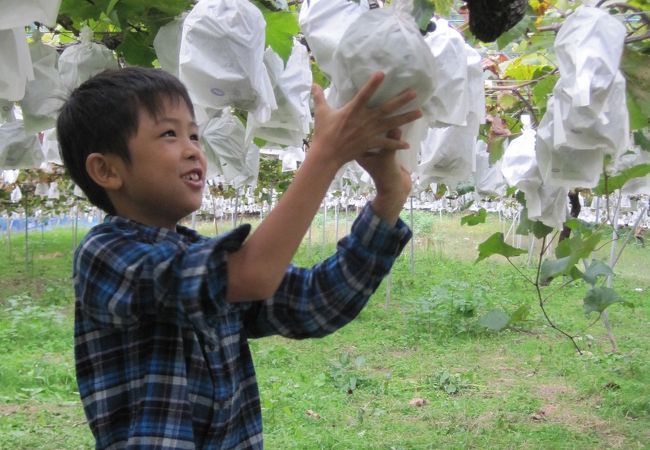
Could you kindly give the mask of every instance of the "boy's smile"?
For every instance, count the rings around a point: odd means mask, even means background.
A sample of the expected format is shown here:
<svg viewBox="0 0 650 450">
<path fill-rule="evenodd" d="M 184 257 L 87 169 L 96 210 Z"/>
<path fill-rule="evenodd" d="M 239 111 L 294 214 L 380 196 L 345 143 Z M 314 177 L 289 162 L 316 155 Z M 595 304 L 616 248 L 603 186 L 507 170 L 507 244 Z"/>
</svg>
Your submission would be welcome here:
<svg viewBox="0 0 650 450">
<path fill-rule="evenodd" d="M 164 100 L 164 108 L 157 118 L 151 117 L 145 109 L 140 110 L 137 133 L 129 139 L 128 144 L 131 159 L 130 164 L 114 157 L 114 166 L 119 175 L 121 182 L 118 189 L 109 192 L 118 214 L 144 224 L 175 229 L 177 222 L 200 207 L 205 184 L 206 160 L 199 141 L 198 128 L 190 111 L 182 100 L 176 101 Z"/>
</svg>

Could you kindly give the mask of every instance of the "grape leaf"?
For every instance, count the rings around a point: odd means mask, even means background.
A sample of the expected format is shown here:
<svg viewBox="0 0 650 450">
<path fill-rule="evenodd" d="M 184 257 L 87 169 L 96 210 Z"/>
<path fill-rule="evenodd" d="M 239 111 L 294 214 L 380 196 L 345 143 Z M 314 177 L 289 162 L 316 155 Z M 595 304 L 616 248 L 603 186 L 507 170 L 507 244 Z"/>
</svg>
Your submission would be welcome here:
<svg viewBox="0 0 650 450">
<path fill-rule="evenodd" d="M 519 23 L 505 33 L 500 36 L 496 41 L 497 45 L 500 50 L 507 46 L 510 43 L 522 37 L 526 32 L 534 23 L 534 19 L 529 16 L 525 16 Z"/>
<path fill-rule="evenodd" d="M 472 213 L 461 218 L 461 225 L 475 226 L 476 225 L 481 224 L 486 222 L 487 212 L 484 208 L 480 208 L 479 211 Z"/>
<path fill-rule="evenodd" d="M 483 316 L 478 320 L 478 324 L 493 331 L 500 331 L 507 327 L 510 322 L 510 317 L 507 313 L 500 309 L 494 309 Z"/>
<path fill-rule="evenodd" d="M 645 163 L 643 164 L 639 164 L 623 171 L 619 174 L 614 176 L 607 176 L 603 175 L 593 192 L 597 195 L 606 195 L 611 193 L 618 189 L 622 188 L 628 181 L 634 178 L 643 177 L 650 174 L 650 164 Z"/>
<path fill-rule="evenodd" d="M 633 101 L 641 113 L 645 116 L 646 120 L 645 126 L 647 126 L 650 115 L 650 56 L 649 56 L 625 47 L 621 61 L 621 69 L 626 79 L 626 84 L 628 95 Z M 633 125 L 639 125 L 635 123 Z"/>
<path fill-rule="evenodd" d="M 292 12 L 280 11 L 272 11 L 263 8 L 262 12 L 266 21 L 266 45 L 269 46 L 286 62 L 290 56 L 293 45 L 293 36 L 300 31 L 298 23 L 297 14 Z"/>
<path fill-rule="evenodd" d="M 516 234 L 521 235 L 527 235 L 532 232 L 536 238 L 540 239 L 546 236 L 552 232 L 553 228 L 548 226 L 544 224 L 540 221 L 533 221 L 528 218 L 528 213 L 527 208 L 523 208 L 520 217 L 520 221 L 518 226 L 516 230 Z"/>
<path fill-rule="evenodd" d="M 621 298 L 619 294 L 613 289 L 605 287 L 591 287 L 584 298 L 583 308 L 586 316 L 589 316 L 592 312 L 596 312 L 600 314 L 608 307 L 616 303 L 620 303 L 628 307 L 633 307 L 633 304 Z"/>
<path fill-rule="evenodd" d="M 593 286 L 596 284 L 598 276 L 608 276 L 613 274 L 613 272 L 609 265 L 602 261 L 593 259 L 585 271 L 582 276 L 585 281 L 586 282 Z"/>
<path fill-rule="evenodd" d="M 527 251 L 519 248 L 513 247 L 505 243 L 504 238 L 504 233 L 498 232 L 492 235 L 485 241 L 478 246 L 479 251 L 479 255 L 475 263 L 476 263 L 492 255 L 501 255 L 507 258 L 527 253 Z"/>
<path fill-rule="evenodd" d="M 431 19 L 435 11 L 435 6 L 433 0 L 413 0 L 413 6 L 412 15 L 414 18 L 417 25 L 420 30 L 426 30 L 427 26 Z"/>
<path fill-rule="evenodd" d="M 650 151 L 650 138 L 646 135 L 645 130 L 640 130 L 633 133 L 635 145 L 636 143 L 641 149 L 646 151 Z"/>
</svg>

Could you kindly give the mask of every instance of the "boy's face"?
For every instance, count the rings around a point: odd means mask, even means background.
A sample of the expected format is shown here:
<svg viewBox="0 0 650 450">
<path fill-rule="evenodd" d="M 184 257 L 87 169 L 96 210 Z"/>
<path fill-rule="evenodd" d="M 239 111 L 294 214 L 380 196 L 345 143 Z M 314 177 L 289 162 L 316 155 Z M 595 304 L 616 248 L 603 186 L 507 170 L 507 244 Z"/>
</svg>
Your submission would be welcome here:
<svg viewBox="0 0 650 450">
<path fill-rule="evenodd" d="M 205 183 L 206 159 L 199 143 L 198 128 L 189 110 L 183 101 L 173 102 L 166 100 L 164 110 L 157 120 L 150 116 L 144 108 L 140 110 L 138 131 L 128 142 L 131 162 L 118 165 L 123 184 L 113 200 L 118 214 L 145 224 L 174 229 L 178 221 L 196 210 L 200 207 Z"/>
</svg>

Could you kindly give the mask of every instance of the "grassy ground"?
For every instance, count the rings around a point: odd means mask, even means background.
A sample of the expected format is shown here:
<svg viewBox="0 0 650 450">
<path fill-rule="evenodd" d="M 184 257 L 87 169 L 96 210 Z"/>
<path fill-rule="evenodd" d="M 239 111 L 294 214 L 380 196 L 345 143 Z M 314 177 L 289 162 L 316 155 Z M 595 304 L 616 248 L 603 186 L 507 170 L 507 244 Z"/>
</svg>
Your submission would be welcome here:
<svg viewBox="0 0 650 450">
<path fill-rule="evenodd" d="M 471 228 L 459 226 L 459 218 L 416 213 L 414 251 L 408 246 L 392 273 L 357 320 L 335 334 L 319 340 L 291 341 L 275 337 L 252 342 L 262 397 L 266 447 L 270 449 L 570 449 L 650 449 L 650 296 L 650 249 L 629 245 L 617 267 L 615 287 L 635 308 L 613 305 L 608 313 L 619 349 L 615 353 L 600 322 L 589 328 L 580 303 L 586 287 L 578 285 L 558 290 L 549 303 L 549 312 L 556 325 L 575 335 L 584 353 L 579 355 L 570 342 L 549 327 L 537 306 L 533 289 L 514 269 L 496 257 L 474 265 L 477 245 L 496 230 L 507 231 L 509 224 L 491 216 L 487 224 Z M 23 235 L 15 235 L 0 246 L 0 449 L 85 449 L 94 446 L 76 392 L 72 354 L 72 294 L 70 272 L 72 242 L 70 230 L 30 234 L 27 263 Z M 323 257 L 331 249 L 335 234 L 331 216 L 323 233 L 322 218 L 312 228 L 311 245 L 304 244 L 297 259 L 306 265 Z M 478 325 L 479 318 L 496 307 L 513 313 L 521 305 L 529 305 L 529 315 L 515 327 L 495 334 Z M 532 274 L 525 255 L 516 260 L 522 271 Z M 214 231 L 213 224 L 200 227 L 208 234 Z M 344 221 L 341 217 L 339 236 L 343 236 Z M 603 256 L 609 255 L 607 246 L 601 250 Z M 525 238 L 519 246 L 529 248 Z"/>
</svg>

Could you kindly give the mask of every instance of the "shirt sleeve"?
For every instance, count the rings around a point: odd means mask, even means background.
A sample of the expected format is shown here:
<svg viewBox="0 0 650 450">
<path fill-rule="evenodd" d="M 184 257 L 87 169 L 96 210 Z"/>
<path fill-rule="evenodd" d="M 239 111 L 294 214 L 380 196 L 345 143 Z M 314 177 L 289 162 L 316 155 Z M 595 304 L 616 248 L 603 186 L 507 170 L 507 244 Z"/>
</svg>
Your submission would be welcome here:
<svg viewBox="0 0 650 450">
<path fill-rule="evenodd" d="M 218 238 L 203 240 L 189 245 L 180 240 L 165 240 L 155 243 L 141 242 L 131 230 L 108 226 L 90 234 L 78 249 L 75 258 L 75 282 L 76 296 L 81 305 L 81 310 L 97 323 L 103 326 L 129 326 L 145 320 L 170 321 L 195 325 L 203 321 L 205 316 L 218 315 L 230 307 L 225 301 L 225 290 L 227 285 L 226 254 L 239 248 L 249 233 L 250 226 L 244 225 Z"/>
<path fill-rule="evenodd" d="M 252 305 L 248 312 L 246 325 L 250 337 L 259 337 L 276 334 L 297 339 L 327 335 L 347 324 L 357 316 L 386 275 L 412 235 L 411 231 L 401 218 L 393 228 L 377 216 L 368 202 L 355 221 L 350 234 L 338 242 L 336 253 L 324 261 L 310 268 L 290 267 L 279 288 L 271 299 Z"/>
</svg>

